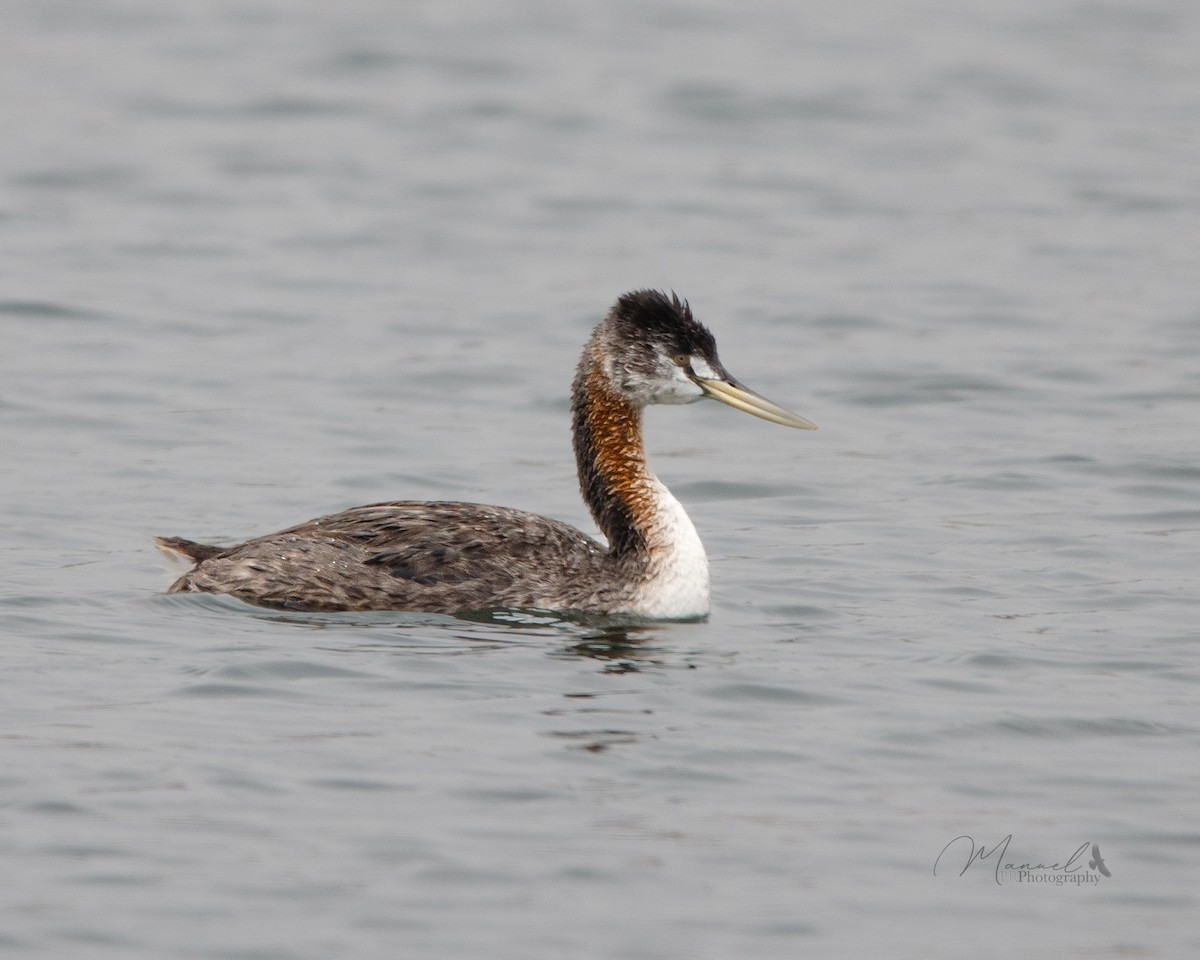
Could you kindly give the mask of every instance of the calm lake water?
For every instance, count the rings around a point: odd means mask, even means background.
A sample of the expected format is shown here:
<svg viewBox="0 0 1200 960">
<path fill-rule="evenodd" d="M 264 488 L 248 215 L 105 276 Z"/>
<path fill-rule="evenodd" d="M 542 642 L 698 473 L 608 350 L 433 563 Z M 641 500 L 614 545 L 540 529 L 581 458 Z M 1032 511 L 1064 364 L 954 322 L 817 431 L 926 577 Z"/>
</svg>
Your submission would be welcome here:
<svg viewBox="0 0 1200 960">
<path fill-rule="evenodd" d="M 13 0 L 4 6 L 0 57 L 0 947 L 11 956 L 263 960 L 512 958 L 1185 957 L 1200 948 L 1200 58 L 1200 7 L 1191 0 L 703 2 L 227 2 Z M 151 534 L 239 540 L 356 503 L 454 497 L 534 509 L 592 529 L 574 486 L 566 396 L 579 345 L 619 292 L 640 286 L 675 288 L 715 331 L 726 366 L 751 386 L 819 423 L 818 434 L 791 432 L 710 404 L 649 412 L 654 469 L 687 505 L 712 557 L 714 609 L 707 623 L 622 628 L 526 615 L 483 621 L 419 615 L 281 616 L 217 598 L 172 597 Z"/>
</svg>

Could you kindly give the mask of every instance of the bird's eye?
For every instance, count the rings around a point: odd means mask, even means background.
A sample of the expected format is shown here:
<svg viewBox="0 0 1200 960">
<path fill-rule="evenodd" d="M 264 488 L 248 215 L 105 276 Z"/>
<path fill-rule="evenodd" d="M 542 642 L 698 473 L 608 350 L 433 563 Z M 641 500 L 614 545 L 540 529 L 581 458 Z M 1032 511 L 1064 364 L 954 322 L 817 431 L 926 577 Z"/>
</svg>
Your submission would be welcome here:
<svg viewBox="0 0 1200 960">
<path fill-rule="evenodd" d="M 677 354 L 672 359 L 675 365 L 684 369 L 690 369 L 691 359 L 689 355 L 685 354 Z"/>
</svg>

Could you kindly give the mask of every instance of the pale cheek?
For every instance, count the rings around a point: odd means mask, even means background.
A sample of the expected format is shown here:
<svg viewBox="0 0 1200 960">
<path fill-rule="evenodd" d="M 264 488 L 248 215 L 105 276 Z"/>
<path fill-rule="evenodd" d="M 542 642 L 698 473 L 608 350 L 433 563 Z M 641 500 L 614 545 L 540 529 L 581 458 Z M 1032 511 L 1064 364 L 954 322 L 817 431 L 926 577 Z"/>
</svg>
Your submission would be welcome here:
<svg viewBox="0 0 1200 960">
<path fill-rule="evenodd" d="M 661 404 L 688 404 L 702 399 L 703 392 L 690 381 L 674 381 L 658 388 L 655 392 L 654 401 Z"/>
<path fill-rule="evenodd" d="M 705 379 L 720 379 L 719 374 L 701 357 L 693 355 L 690 359 L 693 372 L 699 377 Z"/>
</svg>

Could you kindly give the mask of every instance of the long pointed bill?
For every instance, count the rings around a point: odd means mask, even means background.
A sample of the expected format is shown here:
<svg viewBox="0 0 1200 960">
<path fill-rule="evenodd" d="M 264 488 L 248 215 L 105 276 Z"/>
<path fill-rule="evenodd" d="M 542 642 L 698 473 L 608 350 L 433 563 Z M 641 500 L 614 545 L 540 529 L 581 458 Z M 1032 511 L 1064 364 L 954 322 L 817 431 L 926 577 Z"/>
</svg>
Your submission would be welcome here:
<svg viewBox="0 0 1200 960">
<path fill-rule="evenodd" d="M 777 405 L 732 379 L 712 379 L 696 377 L 694 381 L 704 391 L 707 396 L 747 413 L 771 422 L 799 429 L 814 430 L 818 428 L 812 422 Z"/>
</svg>

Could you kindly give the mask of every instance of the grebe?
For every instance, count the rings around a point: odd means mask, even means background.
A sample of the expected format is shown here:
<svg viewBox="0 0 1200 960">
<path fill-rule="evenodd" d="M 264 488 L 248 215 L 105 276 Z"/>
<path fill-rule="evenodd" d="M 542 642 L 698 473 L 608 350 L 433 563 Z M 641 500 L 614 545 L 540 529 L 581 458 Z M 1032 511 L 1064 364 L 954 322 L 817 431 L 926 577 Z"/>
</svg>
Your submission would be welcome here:
<svg viewBox="0 0 1200 960">
<path fill-rule="evenodd" d="M 702 618 L 709 610 L 709 573 L 704 547 L 683 507 L 649 469 L 642 444 L 642 409 L 649 404 L 686 404 L 708 397 L 777 424 L 815 430 L 814 424 L 743 387 L 720 363 L 712 333 L 693 317 L 687 302 L 645 289 L 622 295 L 592 334 L 580 359 L 572 389 L 573 443 L 582 495 L 608 546 L 559 521 L 515 509 L 459 502 L 390 502 L 357 507 L 226 548 L 175 538 L 155 538 L 160 549 L 195 564 L 168 591 L 225 594 L 265 607 L 312 611 L 405 610 L 449 613 L 500 608 L 525 608 L 631 615 L 652 619 Z"/>
</svg>

